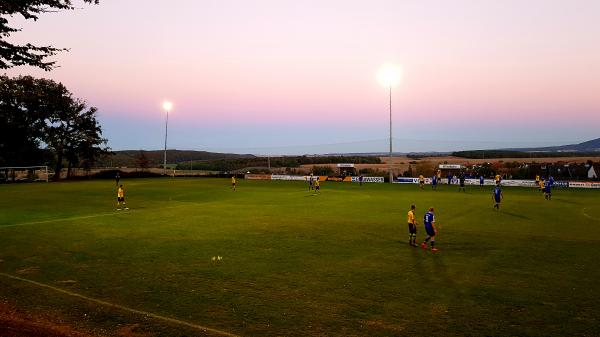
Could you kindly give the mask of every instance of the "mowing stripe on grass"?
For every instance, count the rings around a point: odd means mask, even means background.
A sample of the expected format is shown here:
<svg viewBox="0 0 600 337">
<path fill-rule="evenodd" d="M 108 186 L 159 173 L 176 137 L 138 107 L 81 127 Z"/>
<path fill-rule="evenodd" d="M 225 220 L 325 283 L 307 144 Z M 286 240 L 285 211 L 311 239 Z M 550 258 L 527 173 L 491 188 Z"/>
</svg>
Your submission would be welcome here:
<svg viewBox="0 0 600 337">
<path fill-rule="evenodd" d="M 105 306 L 125 311 L 136 314 L 143 315 L 174 324 L 183 326 L 206 332 L 211 332 L 219 335 L 231 337 L 241 337 L 241 336 L 231 333 L 213 328 L 208 327 L 179 320 L 144 311 L 131 308 L 86 296 L 46 284 L 5 273 L 0 272 L 0 276 L 3 276 L 7 278 L 24 282 L 65 294 L 74 297 Z"/>
<path fill-rule="evenodd" d="M 41 224 L 74 220 L 78 220 L 92 218 L 117 215 L 132 213 L 137 211 L 128 210 L 121 212 L 116 211 L 108 213 L 102 213 L 80 216 L 69 217 L 63 218 L 51 219 L 21 223 L 4 225 L 0 225 L 0 229 L 8 227 L 16 227 L 32 225 Z M 162 210 L 166 209 L 179 208 L 189 206 L 187 205 L 178 205 L 176 206 L 171 206 L 152 209 L 155 210 Z"/>
</svg>

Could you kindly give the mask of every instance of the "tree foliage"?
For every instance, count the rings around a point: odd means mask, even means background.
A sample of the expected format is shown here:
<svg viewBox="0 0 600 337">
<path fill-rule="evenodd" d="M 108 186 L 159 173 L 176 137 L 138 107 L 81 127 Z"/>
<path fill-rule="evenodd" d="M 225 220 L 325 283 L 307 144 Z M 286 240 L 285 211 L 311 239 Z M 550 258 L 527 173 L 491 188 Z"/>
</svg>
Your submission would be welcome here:
<svg viewBox="0 0 600 337">
<path fill-rule="evenodd" d="M 136 157 L 136 166 L 144 171 L 146 169 L 150 166 L 150 162 L 146 155 L 145 156 L 145 152 L 140 150 L 137 156 Z"/>
<path fill-rule="evenodd" d="M 75 165 L 81 165 L 85 167 L 91 167 L 98 156 L 106 152 L 106 139 L 102 138 L 102 130 L 96 118 L 97 111 L 95 107 L 88 108 L 85 102 L 72 96 L 65 86 L 48 79 L 36 79 L 30 76 L 23 76 L 15 78 L 0 75 L 0 165 L 7 165 L 12 166 L 38 164 L 44 159 L 40 155 L 49 150 L 54 156 L 56 173 L 60 171 L 65 160 L 69 169 Z"/>
<path fill-rule="evenodd" d="M 47 71 L 51 70 L 56 66 L 54 61 L 48 61 L 45 59 L 67 49 L 50 46 L 36 46 L 30 43 L 20 45 L 6 41 L 12 34 L 21 30 L 10 25 L 8 19 L 19 15 L 25 19 L 37 21 L 40 14 L 61 10 L 73 10 L 75 8 L 71 0 L 2 0 L 0 3 L 0 69 L 8 69 L 16 66 L 27 65 L 38 67 Z M 87 3 L 99 4 L 99 0 L 81 0 Z"/>
</svg>

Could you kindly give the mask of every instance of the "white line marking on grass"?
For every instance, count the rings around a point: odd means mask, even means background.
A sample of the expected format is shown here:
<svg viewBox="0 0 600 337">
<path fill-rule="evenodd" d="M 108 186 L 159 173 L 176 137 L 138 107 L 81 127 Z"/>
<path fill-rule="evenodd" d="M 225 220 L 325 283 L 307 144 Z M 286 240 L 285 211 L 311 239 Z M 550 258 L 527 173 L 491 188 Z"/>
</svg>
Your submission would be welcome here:
<svg viewBox="0 0 600 337">
<path fill-rule="evenodd" d="M 66 221 L 73 220 L 77 220 L 91 218 L 107 216 L 115 215 L 120 214 L 126 214 L 124 213 L 119 213 L 115 212 L 108 213 L 104 213 L 82 216 L 78 216 L 63 218 L 54 219 L 50 219 L 38 221 L 27 222 L 15 224 L 4 225 L 0 225 L 0 228 L 9 227 L 13 227 L 31 225 L 48 223 Z"/>
<path fill-rule="evenodd" d="M 589 215 L 585 212 L 587 208 L 583 208 L 582 210 L 582 214 L 586 217 L 592 220 L 596 221 L 600 221 L 600 218 L 593 217 Z"/>
<path fill-rule="evenodd" d="M 213 328 L 191 323 L 173 318 L 171 318 L 148 312 L 131 308 L 101 300 L 90 297 L 52 286 L 50 285 L 0 272 L 0 275 L 10 279 L 16 280 L 35 285 L 39 287 L 45 288 L 74 297 L 105 306 L 125 311 L 136 314 L 143 315 L 174 324 L 183 326 L 206 332 L 208 331 L 219 335 L 233 337 L 241 337 L 241 336 L 231 333 Z"/>
</svg>

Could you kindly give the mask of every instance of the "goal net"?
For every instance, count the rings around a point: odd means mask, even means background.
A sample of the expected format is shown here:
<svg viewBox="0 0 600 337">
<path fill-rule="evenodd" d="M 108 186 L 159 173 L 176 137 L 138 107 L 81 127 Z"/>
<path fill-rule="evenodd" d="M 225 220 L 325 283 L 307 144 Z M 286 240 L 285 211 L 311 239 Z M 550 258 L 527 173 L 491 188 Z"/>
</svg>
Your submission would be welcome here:
<svg viewBox="0 0 600 337">
<path fill-rule="evenodd" d="M 48 170 L 48 166 L 30 166 L 26 167 L 0 167 L 0 183 L 32 182 L 48 182 L 51 174 Z"/>
</svg>

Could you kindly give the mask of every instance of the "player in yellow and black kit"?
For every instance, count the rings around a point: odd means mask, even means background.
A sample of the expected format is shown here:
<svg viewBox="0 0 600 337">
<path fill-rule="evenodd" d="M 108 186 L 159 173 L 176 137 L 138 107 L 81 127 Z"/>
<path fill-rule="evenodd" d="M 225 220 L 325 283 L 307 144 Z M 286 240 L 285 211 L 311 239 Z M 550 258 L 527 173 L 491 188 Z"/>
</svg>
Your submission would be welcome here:
<svg viewBox="0 0 600 337">
<path fill-rule="evenodd" d="M 123 187 L 123 185 L 120 185 L 117 192 L 117 210 L 121 210 L 121 206 L 122 207 L 126 210 L 130 210 L 129 209 L 126 204 L 125 199 L 125 195 Z"/>
<path fill-rule="evenodd" d="M 236 189 L 236 180 L 235 176 L 232 176 L 231 179 L 232 189 L 235 193 Z"/>
<path fill-rule="evenodd" d="M 417 247 L 416 240 L 416 236 L 417 232 L 416 225 L 417 225 L 414 213 L 416 207 L 415 205 L 411 205 L 411 209 L 409 211 L 407 215 L 407 219 L 409 232 L 409 245 L 412 246 Z"/>
<path fill-rule="evenodd" d="M 419 178 L 419 185 L 421 189 L 424 189 L 425 180 L 423 175 L 420 175 Z"/>
</svg>

